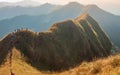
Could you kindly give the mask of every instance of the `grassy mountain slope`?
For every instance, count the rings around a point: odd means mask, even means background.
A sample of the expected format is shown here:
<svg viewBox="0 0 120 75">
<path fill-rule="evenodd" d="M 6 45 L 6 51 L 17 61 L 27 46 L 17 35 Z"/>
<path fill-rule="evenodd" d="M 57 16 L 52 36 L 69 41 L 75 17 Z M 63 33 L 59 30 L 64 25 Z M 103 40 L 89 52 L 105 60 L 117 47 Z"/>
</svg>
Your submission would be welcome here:
<svg viewBox="0 0 120 75">
<path fill-rule="evenodd" d="M 56 70 L 54 71 L 69 69 L 70 67 L 74 67 L 78 65 L 83 61 L 90 61 L 95 58 L 104 57 L 105 57 L 111 54 L 111 49 L 112 45 L 110 40 L 99 26 L 97 22 L 90 16 L 88 14 L 84 14 L 74 20 L 67 20 L 62 22 L 54 23 L 48 31 L 44 32 L 35 33 L 31 31 L 25 30 L 18 30 L 18 31 L 14 33 L 15 40 L 14 41 L 14 47 L 22 53 L 25 57 L 26 58 L 25 61 L 40 70 Z M 0 53 L 1 57 L 0 64 L 2 64 L 7 55 L 9 51 L 9 50 L 13 48 L 11 45 L 10 40 L 11 34 L 10 34 L 4 38 L 0 43 Z M 4 47 L 5 46 L 7 47 Z"/>
<path fill-rule="evenodd" d="M 13 64 L 12 69 L 13 67 L 13 72 L 17 75 L 119 75 L 120 73 L 120 54 L 112 56 L 106 57 L 108 58 L 94 60 L 91 62 L 86 62 L 86 61 L 84 62 L 80 65 L 72 69 L 67 70 L 62 72 L 56 72 L 44 71 L 38 70 L 30 65 L 31 64 L 26 63 L 23 59 L 23 56 L 21 56 L 20 52 L 14 48 L 13 49 Z M 9 68 L 9 59 L 7 58 L 4 64 L 0 66 L 0 75 L 10 75 Z M 9 57 L 9 54 L 8 55 Z"/>
</svg>

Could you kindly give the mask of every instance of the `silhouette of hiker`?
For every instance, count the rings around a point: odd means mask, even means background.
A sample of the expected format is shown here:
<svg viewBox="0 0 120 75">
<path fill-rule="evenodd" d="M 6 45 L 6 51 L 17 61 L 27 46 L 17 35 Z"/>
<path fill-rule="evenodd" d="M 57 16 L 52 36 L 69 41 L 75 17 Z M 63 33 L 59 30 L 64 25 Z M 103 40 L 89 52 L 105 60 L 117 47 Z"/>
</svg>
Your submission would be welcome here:
<svg viewBox="0 0 120 75">
<path fill-rule="evenodd" d="M 14 38 L 14 33 L 12 33 L 10 38 L 10 42 L 13 47 L 15 36 Z"/>
<path fill-rule="evenodd" d="M 12 71 L 11 74 L 11 75 L 15 75 Z"/>
</svg>

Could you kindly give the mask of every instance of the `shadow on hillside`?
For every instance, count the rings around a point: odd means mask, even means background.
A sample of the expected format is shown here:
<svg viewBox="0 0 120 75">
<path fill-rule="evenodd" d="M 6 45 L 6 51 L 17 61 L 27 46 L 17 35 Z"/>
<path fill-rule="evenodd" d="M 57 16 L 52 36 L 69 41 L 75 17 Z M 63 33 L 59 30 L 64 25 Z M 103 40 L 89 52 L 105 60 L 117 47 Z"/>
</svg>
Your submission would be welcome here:
<svg viewBox="0 0 120 75">
<path fill-rule="evenodd" d="M 11 37 L 10 33 L 7 37 L 0 41 L 0 66 L 5 62 L 5 58 L 6 59 L 8 54 L 13 47 L 11 46 L 10 39 L 10 35 Z"/>
<path fill-rule="evenodd" d="M 59 72 L 63 71 L 68 70 L 79 65 L 83 61 L 85 57 L 86 57 L 88 56 L 84 56 L 81 54 L 80 56 L 79 52 L 80 53 L 79 51 L 77 52 L 74 51 L 69 54 L 73 54 L 69 56 L 66 56 L 65 51 L 61 45 L 56 41 L 57 40 L 53 38 L 51 39 L 52 36 L 48 36 L 48 35 L 46 36 L 47 33 L 43 33 L 37 34 L 30 31 L 19 31 L 21 32 L 17 32 L 14 34 L 15 38 L 14 46 L 18 51 L 19 49 L 22 55 L 23 53 L 24 57 L 23 59 L 32 66 L 41 71 L 54 71 Z M 13 48 L 10 43 L 10 39 L 11 35 L 10 34 L 0 42 L 0 66 L 3 62 L 4 64 L 4 61 L 10 50 Z M 89 57 L 84 60 L 89 61 L 92 59 L 92 58 Z M 55 44 L 55 46 L 53 45 L 51 44 Z M 81 58 L 82 56 L 83 58 L 83 59 Z M 47 40 L 47 44 L 46 42 Z M 54 47 L 55 49 L 54 51 Z"/>
<path fill-rule="evenodd" d="M 41 32 L 37 33 L 27 30 L 21 29 L 23 30 L 18 29 L 14 34 L 14 47 L 18 50 L 20 50 L 21 54 L 25 55 L 24 56 L 24 60 L 32 66 L 38 69 L 38 70 L 49 71 L 62 71 L 67 70 L 74 67 L 78 65 L 83 61 L 89 61 L 95 58 L 104 57 L 110 55 L 111 51 L 110 51 L 112 46 L 111 42 L 104 32 L 99 26 L 97 22 L 91 17 L 87 14 L 83 14 L 83 15 L 74 20 L 68 20 L 61 22 L 60 22 L 53 24 L 49 30 L 45 32 Z M 7 37 L 3 39 L 0 43 L 0 50 L 4 50 L 2 51 L 1 52 L 1 57 L 2 57 L 1 61 L 3 61 L 6 56 L 8 52 L 12 47 L 10 43 L 9 43 L 12 35 L 8 35 Z"/>
<path fill-rule="evenodd" d="M 47 53 L 47 51 L 42 51 L 40 48 L 44 49 L 44 46 L 43 47 L 42 46 L 38 47 L 35 45 L 39 45 L 38 46 L 43 44 L 43 46 L 45 41 L 46 39 L 41 38 L 41 35 L 43 35 L 45 34 L 40 34 L 40 36 L 37 37 L 36 38 L 36 34 L 32 32 L 28 31 L 20 31 L 22 32 L 18 32 L 14 34 L 15 36 L 15 38 L 14 47 L 21 52 L 24 56 L 24 58 L 23 59 L 32 66 L 41 71 L 54 71 L 58 72 L 62 71 L 67 70 L 76 66 L 77 65 L 79 65 L 82 60 L 76 60 L 80 58 L 79 57 L 75 59 L 71 57 L 71 58 L 68 57 L 63 54 L 64 52 L 64 50 L 61 54 L 62 49 L 61 45 L 58 44 L 60 43 L 58 43 L 53 40 L 51 40 L 55 42 L 53 43 L 56 43 L 56 46 L 58 46 L 60 50 L 59 49 L 59 53 L 55 53 L 55 50 L 54 52 L 52 51 Z M 4 63 L 7 56 L 9 52 L 13 47 L 10 42 L 11 34 L 10 34 L 7 36 L 1 41 L 0 42 L 0 65 L 2 65 Z M 32 42 L 35 41 L 35 43 Z M 59 55 L 60 54 L 62 55 Z"/>
</svg>

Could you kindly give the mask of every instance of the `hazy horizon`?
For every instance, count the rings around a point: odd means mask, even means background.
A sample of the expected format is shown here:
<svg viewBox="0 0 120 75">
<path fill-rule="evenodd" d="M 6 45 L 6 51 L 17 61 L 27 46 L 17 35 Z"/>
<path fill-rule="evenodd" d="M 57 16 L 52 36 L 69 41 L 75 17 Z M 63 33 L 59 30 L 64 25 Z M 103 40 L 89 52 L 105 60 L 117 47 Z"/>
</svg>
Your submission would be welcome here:
<svg viewBox="0 0 120 75">
<path fill-rule="evenodd" d="M 89 4 L 95 4 L 101 8 L 116 15 L 120 15 L 120 4 L 119 0 L 113 0 L 115 1 L 111 0 L 103 0 L 105 1 L 101 0 L 90 0 L 92 1 L 86 0 L 24 0 L 25 1 L 35 1 L 41 3 L 39 4 L 49 3 L 54 4 L 58 4 L 62 5 L 66 4 L 70 2 L 80 2 L 78 3 L 86 5 Z M 12 2 L 13 3 L 15 2 L 24 1 L 22 0 L 0 0 L 0 2 Z"/>
</svg>

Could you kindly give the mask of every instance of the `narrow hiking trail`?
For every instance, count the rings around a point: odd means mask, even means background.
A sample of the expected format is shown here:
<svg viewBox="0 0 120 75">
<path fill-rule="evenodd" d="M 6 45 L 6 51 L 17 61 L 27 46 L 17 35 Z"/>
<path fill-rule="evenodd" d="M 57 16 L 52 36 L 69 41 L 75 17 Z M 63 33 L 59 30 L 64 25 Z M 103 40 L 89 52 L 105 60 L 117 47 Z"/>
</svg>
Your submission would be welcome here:
<svg viewBox="0 0 120 75">
<path fill-rule="evenodd" d="M 32 67 L 24 61 L 22 57 L 20 52 L 14 48 L 13 47 L 13 51 L 12 62 L 12 69 L 15 74 L 16 75 L 39 75 L 42 73 L 40 72 L 36 69 Z M 6 60 L 5 58 L 5 63 L 1 65 L 0 70 L 0 75 L 10 75 L 10 70 L 9 57 L 10 53 L 8 53 Z"/>
<path fill-rule="evenodd" d="M 12 70 L 15 75 L 72 75 L 75 73 L 72 71 L 68 71 L 67 73 L 67 71 L 59 73 L 52 72 L 48 71 L 50 72 L 44 71 L 42 71 L 38 70 L 30 65 L 31 64 L 26 63 L 26 60 L 25 62 L 24 58 L 19 51 L 15 48 L 12 49 L 13 52 L 12 55 L 13 53 L 12 58 Z M 10 68 L 9 57 L 10 53 L 9 52 L 5 60 L 5 63 L 0 66 L 0 75 L 10 75 Z"/>
<path fill-rule="evenodd" d="M 19 51 L 14 48 L 13 49 L 12 64 L 12 68 L 14 73 L 16 74 L 14 75 L 120 75 L 120 54 L 114 56 L 110 56 L 104 59 L 101 59 L 90 62 L 84 62 L 80 65 L 75 68 L 62 72 L 56 73 L 58 72 L 50 72 L 38 70 L 37 69 L 33 67 L 29 64 L 24 61 L 24 58 Z M 9 65 L 10 67 L 9 60 L 9 53 L 8 53 L 5 63 L 0 66 L 0 75 L 10 75 L 10 70 L 8 69 L 10 69 Z"/>
</svg>

